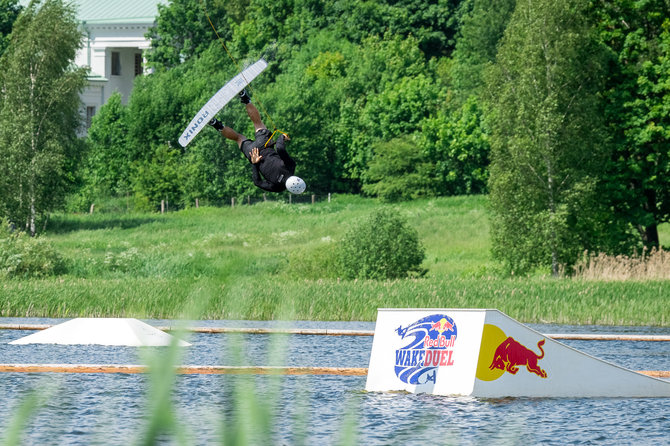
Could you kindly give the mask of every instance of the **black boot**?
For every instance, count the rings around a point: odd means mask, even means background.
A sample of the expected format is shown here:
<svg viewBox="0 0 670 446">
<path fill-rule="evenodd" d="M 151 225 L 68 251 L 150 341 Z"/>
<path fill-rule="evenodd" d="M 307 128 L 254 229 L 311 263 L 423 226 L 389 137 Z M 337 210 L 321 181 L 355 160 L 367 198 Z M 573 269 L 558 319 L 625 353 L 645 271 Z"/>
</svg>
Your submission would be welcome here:
<svg viewBox="0 0 670 446">
<path fill-rule="evenodd" d="M 219 131 L 223 130 L 224 126 L 222 123 L 222 122 L 215 118 L 211 119 L 208 124 L 214 128 L 218 131 Z"/>
<path fill-rule="evenodd" d="M 250 98 L 247 92 L 246 93 L 246 88 L 239 93 L 239 97 L 242 104 L 246 104 L 250 103 Z"/>
</svg>

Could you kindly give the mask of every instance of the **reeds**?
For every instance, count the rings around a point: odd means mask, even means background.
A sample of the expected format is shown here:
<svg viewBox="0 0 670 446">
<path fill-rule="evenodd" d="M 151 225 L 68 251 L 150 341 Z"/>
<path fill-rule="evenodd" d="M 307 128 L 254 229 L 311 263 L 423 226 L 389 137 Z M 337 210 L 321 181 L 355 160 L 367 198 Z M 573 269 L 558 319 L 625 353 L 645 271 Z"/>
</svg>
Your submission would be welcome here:
<svg viewBox="0 0 670 446">
<path fill-rule="evenodd" d="M 650 250 L 643 249 L 642 253 L 630 256 L 622 255 L 613 256 L 602 253 L 595 254 L 585 252 L 581 260 L 575 265 L 575 277 L 587 280 L 621 281 L 630 280 L 670 280 L 670 252 L 654 248 Z"/>
</svg>

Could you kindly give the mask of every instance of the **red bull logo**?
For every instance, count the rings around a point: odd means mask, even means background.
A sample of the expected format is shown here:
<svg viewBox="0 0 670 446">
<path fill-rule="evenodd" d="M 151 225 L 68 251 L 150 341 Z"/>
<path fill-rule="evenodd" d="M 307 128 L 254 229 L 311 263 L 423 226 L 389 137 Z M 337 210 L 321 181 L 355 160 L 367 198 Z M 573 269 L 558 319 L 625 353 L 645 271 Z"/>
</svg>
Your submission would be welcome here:
<svg viewBox="0 0 670 446">
<path fill-rule="evenodd" d="M 453 348 L 457 338 L 457 330 L 455 322 L 448 315 L 436 314 L 421 319 L 404 328 L 400 326 L 395 330 L 401 339 L 410 341 L 396 351 L 395 366 L 395 373 L 401 381 L 410 384 L 424 384 L 429 382 L 436 383 L 436 371 L 437 367 L 448 367 L 454 364 Z"/>
<path fill-rule="evenodd" d="M 518 372 L 519 367 L 525 367 L 530 372 L 536 374 L 542 378 L 547 378 L 547 372 L 538 366 L 538 361 L 544 357 L 544 351 L 542 347 L 546 341 L 543 339 L 536 344 L 542 354 L 538 355 L 517 341 L 513 337 L 509 337 L 496 348 L 493 359 L 489 368 L 491 370 L 497 369 L 506 371 L 514 375 Z"/>
<path fill-rule="evenodd" d="M 534 348 L 529 348 L 521 342 L 505 333 L 499 326 L 491 324 L 484 324 L 476 373 L 478 379 L 484 381 L 493 381 L 500 378 L 506 374 L 517 376 L 519 371 L 525 369 L 530 375 L 528 379 L 547 378 L 549 374 L 545 367 L 541 367 L 541 361 L 545 356 L 545 347 L 546 340 L 541 338 L 537 342 L 538 355 Z M 551 355 L 550 349 L 546 355 Z"/>
</svg>

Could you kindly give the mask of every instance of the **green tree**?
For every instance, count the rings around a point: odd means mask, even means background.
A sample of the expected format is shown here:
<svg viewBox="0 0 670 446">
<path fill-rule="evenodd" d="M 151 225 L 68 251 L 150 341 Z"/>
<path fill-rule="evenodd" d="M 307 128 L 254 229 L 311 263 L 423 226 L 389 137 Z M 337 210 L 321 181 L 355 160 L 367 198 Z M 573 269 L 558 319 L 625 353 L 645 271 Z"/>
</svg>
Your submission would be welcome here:
<svg viewBox="0 0 670 446">
<path fill-rule="evenodd" d="M 601 39 L 611 51 L 610 72 L 604 93 L 607 103 L 606 115 L 615 150 L 608 166 L 608 182 L 604 193 L 616 213 L 616 218 L 636 228 L 642 243 L 649 248 L 659 247 L 658 224 L 670 221 L 670 189 L 667 184 L 670 173 L 670 106 L 670 18 L 670 2 L 666 0 L 603 1 L 593 0 L 591 4 L 594 18 Z"/>
<path fill-rule="evenodd" d="M 383 38 L 370 37 L 360 47 L 341 39 L 332 31 L 326 30 L 314 35 L 294 56 L 272 83 L 261 89 L 254 87 L 265 100 L 265 107 L 271 111 L 276 125 L 291 135 L 290 153 L 298 162 L 299 175 L 309 181 L 311 190 L 323 192 L 334 191 L 359 192 L 372 155 L 372 147 L 379 142 L 387 142 L 396 137 L 412 134 L 420 129 L 422 121 L 436 109 L 441 93 L 441 85 L 434 81 L 434 70 L 418 47 L 417 39 L 387 36 Z"/>
<path fill-rule="evenodd" d="M 561 265 L 571 265 L 583 249 L 598 248 L 584 245 L 591 234 L 580 233 L 579 229 L 595 226 L 584 222 L 600 214 L 585 206 L 593 203 L 600 168 L 604 161 L 602 110 L 598 95 L 604 76 L 604 58 L 602 48 L 594 40 L 579 1 L 538 0 L 518 3 L 501 45 L 496 62 L 487 77 L 489 120 L 491 128 L 491 144 L 490 199 L 492 211 L 491 231 L 494 255 L 505 262 L 512 271 L 520 273 L 537 266 L 551 265 L 551 274 L 558 275 Z"/>
<path fill-rule="evenodd" d="M 341 102 L 336 143 L 346 151 L 343 155 L 345 176 L 357 185 L 362 181 L 372 155 L 372 145 L 379 141 L 388 141 L 399 136 L 410 134 L 420 130 L 423 120 L 436 111 L 443 93 L 442 86 L 436 81 L 433 67 L 428 64 L 415 39 L 386 36 L 382 39 L 373 37 L 366 40 L 354 53 L 356 62 L 348 65 L 343 88 L 345 99 Z M 351 190 L 358 193 L 358 187 Z"/>
<path fill-rule="evenodd" d="M 453 112 L 443 109 L 424 121 L 419 144 L 422 149 L 422 157 L 432 162 L 434 166 L 433 175 L 433 188 L 437 195 L 479 194 L 487 191 L 489 155 L 490 150 L 487 132 L 483 123 L 483 113 L 476 97 L 471 95 L 460 108 Z"/>
<path fill-rule="evenodd" d="M 0 55 L 1 57 L 9 43 L 12 27 L 21 10 L 21 6 L 18 4 L 18 0 L 0 0 Z"/>
<path fill-rule="evenodd" d="M 151 210 L 156 210 L 163 199 L 169 205 L 177 202 L 181 199 L 182 193 L 180 189 L 184 179 L 179 164 L 179 152 L 168 145 L 163 145 L 156 148 L 150 160 L 138 162 L 136 166 L 136 172 L 134 178 L 134 185 L 138 207 Z"/>
<path fill-rule="evenodd" d="M 459 37 L 456 42 L 454 55 L 453 81 L 455 94 L 459 102 L 463 102 L 469 95 L 478 95 L 484 81 L 482 74 L 487 66 L 495 61 L 500 40 L 503 36 L 515 7 L 517 0 L 465 0 L 462 5 L 463 22 L 459 30 Z"/>
<path fill-rule="evenodd" d="M 434 167 L 433 163 L 426 161 L 423 151 L 418 149 L 416 141 L 409 136 L 395 138 L 388 142 L 380 142 L 374 145 L 373 150 L 374 156 L 370 162 L 363 187 L 363 192 L 379 197 L 384 201 L 391 202 L 429 196 L 434 192 L 430 174 Z"/>
<path fill-rule="evenodd" d="M 332 26 L 339 30 L 342 35 L 354 42 L 361 42 L 371 36 L 381 36 L 388 34 L 404 38 L 411 35 L 418 40 L 419 49 L 429 57 L 450 56 L 455 46 L 458 28 L 461 20 L 459 5 L 461 0 L 407 0 L 403 1 L 387 0 L 344 0 L 332 2 L 329 9 L 333 8 L 329 16 L 338 18 Z"/>
<path fill-rule="evenodd" d="M 81 121 L 79 111 L 79 94 L 86 82 L 86 69 L 73 69 L 72 62 L 83 40 L 73 8 L 58 0 L 47 0 L 40 5 L 32 1 L 15 22 L 10 44 L 0 60 L 1 73 L 0 149 L 0 206 L 8 218 L 17 224 L 25 225 L 33 236 L 36 232 L 36 220 L 59 205 L 73 179 L 71 169 L 80 156 L 82 145 L 75 135 Z"/>
<path fill-rule="evenodd" d="M 127 192 L 130 182 L 130 162 L 133 156 L 128 153 L 128 145 L 127 136 L 128 128 L 126 107 L 122 103 L 120 94 L 116 92 L 109 98 L 107 102 L 94 117 L 88 135 L 89 148 L 85 172 L 85 180 L 99 195 L 114 195 Z"/>
<path fill-rule="evenodd" d="M 354 45 L 339 38 L 332 31 L 322 31 L 315 35 L 296 52 L 290 63 L 286 63 L 282 72 L 265 90 L 254 87 L 258 97 L 264 101 L 265 108 L 270 111 L 275 126 L 291 135 L 291 142 L 287 149 L 297 163 L 296 174 L 308 181 L 310 190 L 318 193 L 336 191 L 346 191 L 348 186 L 343 180 L 348 140 L 342 142 L 338 138 L 338 134 L 342 103 L 346 98 L 347 71 L 354 60 Z M 264 76 L 258 81 L 265 82 Z M 267 121 L 268 127 L 273 123 Z"/>
<path fill-rule="evenodd" d="M 172 68 L 195 56 L 200 54 L 214 43 L 219 46 L 215 34 L 209 21 L 210 18 L 221 38 L 226 42 L 231 36 L 231 31 L 227 21 L 226 8 L 235 8 L 241 1 L 203 0 L 172 0 L 166 4 L 158 4 L 158 15 L 155 26 L 149 29 L 146 37 L 151 40 L 151 47 L 147 54 L 147 60 L 150 66 L 157 68 Z"/>
</svg>

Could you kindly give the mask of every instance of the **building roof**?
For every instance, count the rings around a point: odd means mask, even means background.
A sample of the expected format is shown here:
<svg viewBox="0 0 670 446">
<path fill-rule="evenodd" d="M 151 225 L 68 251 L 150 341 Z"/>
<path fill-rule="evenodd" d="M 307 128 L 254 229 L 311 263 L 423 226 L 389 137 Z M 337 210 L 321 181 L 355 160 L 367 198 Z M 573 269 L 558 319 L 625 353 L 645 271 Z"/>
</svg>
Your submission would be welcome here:
<svg viewBox="0 0 670 446">
<path fill-rule="evenodd" d="M 161 3 L 166 3 L 166 0 L 117 0 L 113 1 L 105 0 L 74 0 L 78 10 L 78 18 L 85 23 L 107 24 L 116 23 L 153 23 L 158 15 L 157 5 Z"/>
<path fill-rule="evenodd" d="M 70 0 L 77 10 L 77 18 L 84 23 L 91 24 L 115 24 L 122 23 L 126 24 L 149 23 L 153 23 L 158 15 L 158 4 L 166 4 L 168 0 Z M 28 4 L 30 0 L 21 0 L 19 3 L 24 6 Z"/>
</svg>

